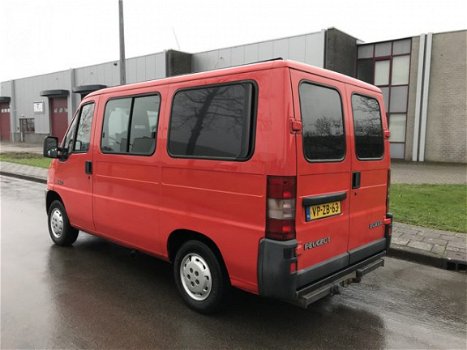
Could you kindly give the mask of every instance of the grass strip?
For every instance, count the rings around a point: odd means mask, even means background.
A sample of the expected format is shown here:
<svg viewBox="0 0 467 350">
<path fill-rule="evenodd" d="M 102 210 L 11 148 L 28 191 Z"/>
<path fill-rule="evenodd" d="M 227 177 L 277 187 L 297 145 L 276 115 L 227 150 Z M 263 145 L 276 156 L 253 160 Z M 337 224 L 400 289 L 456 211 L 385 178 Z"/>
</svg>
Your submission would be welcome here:
<svg viewBox="0 0 467 350">
<path fill-rule="evenodd" d="M 390 190 L 390 207 L 396 221 L 421 226 L 450 231 L 467 233 L 467 185 L 456 185 L 448 184 L 442 185 L 436 184 L 423 184 L 419 185 L 405 184 L 392 184 Z"/>
</svg>

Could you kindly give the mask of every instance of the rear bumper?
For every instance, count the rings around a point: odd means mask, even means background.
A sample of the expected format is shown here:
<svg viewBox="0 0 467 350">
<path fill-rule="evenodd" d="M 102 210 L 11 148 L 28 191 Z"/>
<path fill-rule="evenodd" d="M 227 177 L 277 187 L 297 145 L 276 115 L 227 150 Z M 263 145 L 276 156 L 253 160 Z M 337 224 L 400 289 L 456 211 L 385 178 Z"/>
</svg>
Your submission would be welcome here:
<svg viewBox="0 0 467 350">
<path fill-rule="evenodd" d="M 385 264 L 383 258 L 389 245 L 390 235 L 386 237 L 307 269 L 296 272 L 291 272 L 291 267 L 297 260 L 295 253 L 297 245 L 297 240 L 283 241 L 276 241 L 264 238 L 260 243 L 258 273 L 259 291 L 260 295 L 279 299 L 294 303 L 304 307 L 325 296 L 333 293 L 338 285 L 344 285 L 354 282 L 359 282 L 362 276 Z"/>
</svg>

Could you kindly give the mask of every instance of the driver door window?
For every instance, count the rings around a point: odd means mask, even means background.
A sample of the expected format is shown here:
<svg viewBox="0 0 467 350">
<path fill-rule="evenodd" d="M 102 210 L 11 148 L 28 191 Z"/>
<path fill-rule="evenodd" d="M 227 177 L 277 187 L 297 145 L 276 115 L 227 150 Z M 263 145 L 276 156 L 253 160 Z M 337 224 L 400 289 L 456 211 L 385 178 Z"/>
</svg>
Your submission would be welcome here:
<svg viewBox="0 0 467 350">
<path fill-rule="evenodd" d="M 90 103 L 85 105 L 81 109 L 80 117 L 79 120 L 79 124 L 77 130 L 76 138 L 73 150 L 77 153 L 85 153 L 89 150 L 91 131 L 92 122 L 94 111 L 94 103 Z"/>
<path fill-rule="evenodd" d="M 76 129 L 79 117 L 77 112 L 74 117 L 72 123 L 65 136 L 62 143 L 62 148 L 66 148 L 70 153 L 72 149 L 73 149 L 75 136 L 76 134 Z"/>
<path fill-rule="evenodd" d="M 62 147 L 66 149 L 68 154 L 71 153 L 86 153 L 89 148 L 91 132 L 92 121 L 94 112 L 94 103 L 90 103 L 85 105 L 81 108 L 80 112 L 76 114 L 68 131 L 64 137 Z"/>
</svg>

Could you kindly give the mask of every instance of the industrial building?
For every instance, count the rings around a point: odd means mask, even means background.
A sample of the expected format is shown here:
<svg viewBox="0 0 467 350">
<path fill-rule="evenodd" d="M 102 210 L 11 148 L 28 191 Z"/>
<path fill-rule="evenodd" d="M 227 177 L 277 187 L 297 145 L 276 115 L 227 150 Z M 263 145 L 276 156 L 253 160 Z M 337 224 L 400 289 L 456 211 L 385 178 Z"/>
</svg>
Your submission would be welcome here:
<svg viewBox="0 0 467 350">
<path fill-rule="evenodd" d="M 126 82 L 131 83 L 162 78 L 182 74 L 217 69 L 280 57 L 295 60 L 352 76 L 378 86 L 383 91 L 391 133 L 391 158 L 420 161 L 467 163 L 467 30 L 439 33 L 432 33 L 380 42 L 366 43 L 335 28 L 330 28 L 319 32 L 196 53 L 189 53 L 172 50 L 126 59 Z M 2 141 L 41 143 L 46 135 L 63 136 L 82 97 L 91 92 L 106 87 L 118 85 L 120 81 L 118 61 L 114 61 L 37 76 L 1 82 L 0 99 L 0 137 Z"/>
</svg>

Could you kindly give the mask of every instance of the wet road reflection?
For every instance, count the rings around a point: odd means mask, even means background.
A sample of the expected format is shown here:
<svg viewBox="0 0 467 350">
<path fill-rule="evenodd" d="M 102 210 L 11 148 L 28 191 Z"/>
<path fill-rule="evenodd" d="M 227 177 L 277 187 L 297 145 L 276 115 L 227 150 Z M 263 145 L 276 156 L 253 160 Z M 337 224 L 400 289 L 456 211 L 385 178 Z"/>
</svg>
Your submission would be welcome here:
<svg viewBox="0 0 467 350">
<path fill-rule="evenodd" d="M 1 348 L 252 348 L 428 348 L 466 348 L 466 275 L 432 268 L 388 258 L 385 267 L 366 277 L 362 283 L 343 290 L 342 294 L 321 301 L 304 310 L 280 302 L 264 299 L 235 290 L 231 302 L 223 313 L 215 316 L 204 316 L 193 312 L 184 306 L 176 291 L 169 264 L 140 253 L 133 254 L 128 250 L 101 239 L 82 233 L 72 248 L 61 248 L 53 245 L 48 236 L 43 196 L 44 185 L 1 177 Z"/>
</svg>

